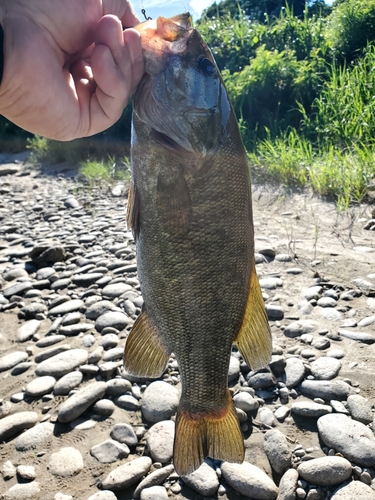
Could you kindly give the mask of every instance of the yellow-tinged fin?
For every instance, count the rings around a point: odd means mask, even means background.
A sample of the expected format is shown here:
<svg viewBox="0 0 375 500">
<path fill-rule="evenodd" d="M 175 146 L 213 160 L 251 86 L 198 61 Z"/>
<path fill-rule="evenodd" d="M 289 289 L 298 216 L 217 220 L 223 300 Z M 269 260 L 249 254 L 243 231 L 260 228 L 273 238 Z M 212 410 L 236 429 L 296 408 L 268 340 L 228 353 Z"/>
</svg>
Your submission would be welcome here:
<svg viewBox="0 0 375 500">
<path fill-rule="evenodd" d="M 270 362 L 272 351 L 272 342 L 270 329 L 262 295 L 261 290 L 256 272 L 254 259 L 253 260 L 248 298 L 243 321 L 239 332 L 234 342 L 238 348 L 249 367 L 254 370 L 262 368 Z"/>
<path fill-rule="evenodd" d="M 231 462 L 242 463 L 244 459 L 244 443 L 232 399 L 228 390 L 228 404 L 223 410 L 212 413 L 201 413 L 193 414 L 185 411 L 179 407 L 177 411 L 174 447 L 174 456 L 173 461 L 176 472 L 182 476 L 187 475 L 199 468 L 207 456 L 216 459 Z"/>
<path fill-rule="evenodd" d="M 157 32 L 160 38 L 167 41 L 172 42 L 182 37 L 186 34 L 186 28 L 177 23 L 170 19 L 161 16 L 156 19 L 157 28 Z"/>
<path fill-rule="evenodd" d="M 137 319 L 132 329 L 126 342 L 124 356 L 124 365 L 126 370 L 131 374 L 135 376 L 147 378 L 155 378 L 161 376 L 165 369 L 170 354 L 162 344 L 159 334 L 156 327 L 152 325 L 147 315 L 146 311 L 143 311 Z"/>
<path fill-rule="evenodd" d="M 139 234 L 140 227 L 139 226 L 139 196 L 137 190 L 133 181 L 131 181 L 128 194 L 127 219 L 127 224 L 128 228 L 131 228 L 133 235 L 134 239 L 136 240 Z"/>
</svg>

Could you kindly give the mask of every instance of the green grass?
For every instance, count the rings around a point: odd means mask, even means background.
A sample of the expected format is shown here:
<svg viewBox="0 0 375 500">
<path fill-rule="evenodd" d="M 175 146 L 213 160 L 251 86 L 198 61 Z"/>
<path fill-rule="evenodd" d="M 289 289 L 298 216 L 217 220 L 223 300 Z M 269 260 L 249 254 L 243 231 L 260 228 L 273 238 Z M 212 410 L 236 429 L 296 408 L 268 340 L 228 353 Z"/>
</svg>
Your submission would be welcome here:
<svg viewBox="0 0 375 500">
<path fill-rule="evenodd" d="M 276 140 L 266 140 L 259 143 L 257 151 L 249 155 L 250 162 L 253 168 L 253 177 L 257 180 L 273 180 L 289 186 L 311 187 L 316 193 L 336 200 L 339 210 L 348 208 L 351 203 L 358 203 L 365 200 L 371 180 L 375 178 L 375 148 L 362 145 L 353 145 L 351 149 L 340 150 L 331 145 L 318 151 L 314 151 L 312 144 L 306 139 L 297 135 L 296 131 L 293 130 Z"/>
<path fill-rule="evenodd" d="M 128 158 L 123 158 L 120 162 L 111 157 L 106 160 L 94 160 L 90 159 L 82 161 L 79 165 L 79 174 L 86 180 L 90 187 L 103 184 L 112 184 L 116 181 L 128 181 L 130 178 L 130 167 Z"/>
</svg>

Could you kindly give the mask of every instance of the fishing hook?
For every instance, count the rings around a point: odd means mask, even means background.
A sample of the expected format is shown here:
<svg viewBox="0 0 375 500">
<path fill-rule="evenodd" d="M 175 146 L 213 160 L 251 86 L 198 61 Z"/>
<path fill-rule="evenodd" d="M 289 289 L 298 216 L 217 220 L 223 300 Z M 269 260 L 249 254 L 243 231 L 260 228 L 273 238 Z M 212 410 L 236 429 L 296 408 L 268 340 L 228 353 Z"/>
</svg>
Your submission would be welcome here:
<svg viewBox="0 0 375 500">
<path fill-rule="evenodd" d="M 146 12 L 144 8 L 143 9 L 142 7 L 141 12 L 145 18 L 146 21 L 151 20 L 152 20 L 152 18 L 148 16 L 146 16 Z"/>
</svg>

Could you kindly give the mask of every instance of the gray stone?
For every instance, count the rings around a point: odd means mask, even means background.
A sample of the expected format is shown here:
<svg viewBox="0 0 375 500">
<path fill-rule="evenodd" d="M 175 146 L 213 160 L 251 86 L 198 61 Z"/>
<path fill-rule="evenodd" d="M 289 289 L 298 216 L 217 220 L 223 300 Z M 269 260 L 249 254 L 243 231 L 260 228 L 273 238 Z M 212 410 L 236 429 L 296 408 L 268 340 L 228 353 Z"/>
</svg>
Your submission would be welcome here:
<svg viewBox="0 0 375 500">
<path fill-rule="evenodd" d="M 66 447 L 51 455 L 49 462 L 49 471 L 52 475 L 65 478 L 71 477 L 76 475 L 80 473 L 83 468 L 84 464 L 82 455 L 76 448 L 70 447 Z"/>
<path fill-rule="evenodd" d="M 345 352 L 340 349 L 331 349 L 331 350 L 326 352 L 326 356 L 328 357 L 332 357 L 338 359 L 343 359 L 341 358 L 345 357 Z"/>
<path fill-rule="evenodd" d="M 79 310 L 84 307 L 84 303 L 82 300 L 78 299 L 73 299 L 65 302 L 50 309 L 48 313 L 50 316 L 65 315 L 65 314 Z"/>
<path fill-rule="evenodd" d="M 306 289 L 302 292 L 303 297 L 308 301 L 315 299 L 318 299 L 320 294 L 322 293 L 322 289 L 323 290 L 321 286 L 314 286 Z"/>
<path fill-rule="evenodd" d="M 49 422 L 43 422 L 38 424 L 30 429 L 24 432 L 16 439 L 15 443 L 15 447 L 17 451 L 24 452 L 29 451 L 33 449 L 37 449 L 53 434 L 54 428 L 53 424 Z"/>
<path fill-rule="evenodd" d="M 143 394 L 141 406 L 143 417 L 148 421 L 154 423 L 169 419 L 176 412 L 179 401 L 179 393 L 175 387 L 163 381 L 154 381 L 146 389 Z"/>
<path fill-rule="evenodd" d="M 273 290 L 279 288 L 277 287 L 282 287 L 283 283 L 283 282 L 280 278 L 268 277 L 269 278 L 265 278 L 259 279 L 259 283 L 262 289 Z"/>
<path fill-rule="evenodd" d="M 34 426 L 38 420 L 38 414 L 34 412 L 28 411 L 13 414 L 5 417 L 0 420 L 0 442 L 8 439 L 26 429 L 28 429 Z"/>
<path fill-rule="evenodd" d="M 293 338 L 300 336 L 306 333 L 311 333 L 317 330 L 319 325 L 316 321 L 310 320 L 300 320 L 292 323 L 287 326 L 284 330 L 284 334 L 286 337 Z"/>
<path fill-rule="evenodd" d="M 115 404 L 121 408 L 130 411 L 137 411 L 141 409 L 141 405 L 139 401 L 137 399 L 130 395 L 122 395 L 124 396 L 120 396 L 115 400 Z"/>
<path fill-rule="evenodd" d="M 52 392 L 54 386 L 56 382 L 56 378 L 49 376 L 43 376 L 33 380 L 27 384 L 25 392 L 26 395 L 33 398 L 38 398 L 48 393 Z"/>
<path fill-rule="evenodd" d="M 332 413 L 332 407 L 330 406 L 308 401 L 297 402 L 292 404 L 291 408 L 291 412 L 296 415 L 302 416 L 303 417 L 318 418 L 322 416 L 327 414 Z"/>
<path fill-rule="evenodd" d="M 373 467 L 375 464 L 375 438 L 373 432 L 363 424 L 349 418 L 342 414 L 332 414 L 320 417 L 318 421 L 318 430 L 321 438 L 325 444 L 340 453 L 349 460 L 363 467 Z"/>
<path fill-rule="evenodd" d="M 215 495 L 219 487 L 219 482 L 218 477 L 214 469 L 204 462 L 198 469 L 188 475 L 181 477 L 182 481 L 199 494 L 204 497 L 210 497 Z"/>
<path fill-rule="evenodd" d="M 272 480 L 259 468 L 247 462 L 239 464 L 224 462 L 221 466 L 222 473 L 225 480 L 234 490 L 243 495 L 261 500 L 272 500 L 276 499 L 278 493 L 278 489 Z"/>
<path fill-rule="evenodd" d="M 24 342 L 30 339 L 37 332 L 39 328 L 41 323 L 39 320 L 33 319 L 32 319 L 23 324 L 17 331 L 17 338 L 19 342 Z"/>
<path fill-rule="evenodd" d="M 98 317 L 95 323 L 95 327 L 98 332 L 100 332 L 108 327 L 115 328 L 120 331 L 124 329 L 130 322 L 130 320 L 125 314 L 121 312 L 111 311 L 104 314 Z"/>
<path fill-rule="evenodd" d="M 92 407 L 92 411 L 96 414 L 106 417 L 110 416 L 114 411 L 115 409 L 115 405 L 112 400 L 106 399 L 101 399 L 95 403 Z"/>
<path fill-rule="evenodd" d="M 168 494 L 166 489 L 162 486 L 154 486 L 147 488 L 143 489 L 141 493 L 140 494 L 140 499 L 143 500 L 168 500 Z"/>
<path fill-rule="evenodd" d="M 2 292 L 5 298 L 9 299 L 10 298 L 15 295 L 20 296 L 21 296 L 33 287 L 30 281 L 23 281 L 13 284 L 9 285 L 3 288 Z"/>
<path fill-rule="evenodd" d="M 369 316 L 362 319 L 362 320 L 358 322 L 358 326 L 361 327 L 366 327 L 371 325 L 375 323 L 375 316 Z"/>
<path fill-rule="evenodd" d="M 23 319 L 27 320 L 34 319 L 35 319 L 37 315 L 41 313 L 45 313 L 47 310 L 47 306 L 43 303 L 37 302 L 35 302 L 27 305 L 21 309 L 21 313 L 23 314 Z"/>
<path fill-rule="evenodd" d="M 370 424 L 373 420 L 372 406 L 367 399 L 359 395 L 355 394 L 349 396 L 347 402 L 347 408 L 349 411 L 352 418 L 364 424 Z"/>
<path fill-rule="evenodd" d="M 276 429 L 267 431 L 264 436 L 264 448 L 268 459 L 272 468 L 277 474 L 282 475 L 287 469 L 291 467 L 292 452 L 289 448 L 287 440 L 283 433 Z"/>
<path fill-rule="evenodd" d="M 8 460 L 3 465 L 1 470 L 2 474 L 4 480 L 8 480 L 12 478 L 16 475 L 16 468 L 12 463 L 12 462 Z"/>
<path fill-rule="evenodd" d="M 321 315 L 326 319 L 329 321 L 338 321 L 342 320 L 343 316 L 339 311 L 334 308 L 328 307 L 326 307 L 321 310 Z"/>
<path fill-rule="evenodd" d="M 303 479 L 308 482 L 320 486 L 333 486 L 341 483 L 349 479 L 352 474 L 352 467 L 350 462 L 344 458 L 337 456 L 327 456 L 314 459 L 301 463 L 297 469 L 300 476 Z"/>
<path fill-rule="evenodd" d="M 266 304 L 265 306 L 267 315 L 269 321 L 278 321 L 283 319 L 284 317 L 284 311 L 282 307 L 280 306 Z"/>
<path fill-rule="evenodd" d="M 1 357 L 0 360 L 0 372 L 10 369 L 19 364 L 27 360 L 29 355 L 25 352 L 21 351 L 17 351 L 12 353 L 11 353 Z"/>
<path fill-rule="evenodd" d="M 310 367 L 311 369 L 311 374 L 318 380 L 331 380 L 337 376 L 341 368 L 341 363 L 338 359 L 331 357 L 321 357 L 311 363 Z"/>
<path fill-rule="evenodd" d="M 284 378 L 285 384 L 288 388 L 292 388 L 297 386 L 303 379 L 305 375 L 306 368 L 301 359 L 292 357 L 286 359 L 285 374 Z"/>
<path fill-rule="evenodd" d="M 173 455 L 173 445 L 175 430 L 175 423 L 169 420 L 156 423 L 149 430 L 146 435 L 146 440 L 152 459 L 158 462 L 165 463 L 171 460 Z"/>
<path fill-rule="evenodd" d="M 133 497 L 137 499 L 140 495 L 143 489 L 162 484 L 174 470 L 173 465 L 168 465 L 160 469 L 157 469 L 150 474 L 145 477 L 133 492 Z"/>
<path fill-rule="evenodd" d="M 130 447 L 135 447 L 138 443 L 138 439 L 131 425 L 127 423 L 117 423 L 113 428 L 110 435 L 112 439 L 125 444 Z"/>
<path fill-rule="evenodd" d="M 5 281 L 12 281 L 19 278 L 28 278 L 28 274 L 26 270 L 24 268 L 20 267 L 16 267 L 16 268 L 11 269 L 3 274 L 2 277 Z"/>
<path fill-rule="evenodd" d="M 124 353 L 124 348 L 122 347 L 118 347 L 110 349 L 103 354 L 102 359 L 104 362 L 108 361 L 112 361 L 120 359 L 123 359 Z"/>
<path fill-rule="evenodd" d="M 256 409 L 260 406 L 257 400 L 247 392 L 242 392 L 242 391 L 238 393 L 233 397 L 233 401 L 235 405 L 235 407 L 247 413 Z"/>
<path fill-rule="evenodd" d="M 55 385 L 53 391 L 56 396 L 67 395 L 71 392 L 70 391 L 79 386 L 83 378 L 83 374 L 79 371 L 73 371 L 68 373 L 58 380 Z"/>
<path fill-rule="evenodd" d="M 118 467 L 107 475 L 102 481 L 101 486 L 103 490 L 118 490 L 125 489 L 135 484 L 147 473 L 151 466 L 152 460 L 148 457 L 143 457 L 137 458 Z"/>
<path fill-rule="evenodd" d="M 10 500 L 39 499 L 40 490 L 39 483 L 35 481 L 27 483 L 16 484 L 11 487 L 6 491 L 4 499 L 6 500 Z"/>
<path fill-rule="evenodd" d="M 258 410 L 257 416 L 257 420 L 262 424 L 266 426 L 267 428 L 275 426 L 276 423 L 275 418 L 273 413 L 270 409 L 266 407 L 263 407 Z"/>
<path fill-rule="evenodd" d="M 117 500 L 117 499 L 116 495 L 112 492 L 108 490 L 106 491 L 101 491 L 96 493 L 88 498 L 87 500 Z"/>
<path fill-rule="evenodd" d="M 228 382 L 233 382 L 237 380 L 240 374 L 240 362 L 238 358 L 234 356 L 230 356 L 230 361 L 228 373 Z"/>
<path fill-rule="evenodd" d="M 340 329 L 339 334 L 343 337 L 360 342 L 368 344 L 372 344 L 375 342 L 375 338 L 373 335 L 363 332 L 352 331 Z"/>
<path fill-rule="evenodd" d="M 123 458 L 127 458 L 130 452 L 129 448 L 126 444 L 122 444 L 116 441 L 109 439 L 104 442 L 94 446 L 90 449 L 90 454 L 100 462 L 103 463 L 112 463 Z"/>
<path fill-rule="evenodd" d="M 373 489 L 360 481 L 352 481 L 352 482 L 337 489 L 332 496 L 330 500 L 375 500 L 375 493 Z"/>
<path fill-rule="evenodd" d="M 71 349 L 70 345 L 66 344 L 64 344 L 52 348 L 50 349 L 44 350 L 36 355 L 35 357 L 35 361 L 36 363 L 40 363 L 45 360 L 63 352 L 67 351 Z"/>
<path fill-rule="evenodd" d="M 121 312 L 122 311 L 111 302 L 107 300 L 99 300 L 90 306 L 86 311 L 86 316 L 88 319 L 95 320 L 102 315 L 108 312 L 115 311 Z"/>
<path fill-rule="evenodd" d="M 341 401 L 346 400 L 348 396 L 354 392 L 354 390 L 350 385 L 345 382 L 341 381 L 332 381 L 308 380 L 304 380 L 299 387 L 301 393 L 305 396 L 313 399 L 316 398 L 320 398 L 326 401 L 330 401 L 332 399 Z"/>
<path fill-rule="evenodd" d="M 337 301 L 330 297 L 322 297 L 317 301 L 317 305 L 321 307 L 328 308 L 326 307 L 332 308 L 336 307 L 337 303 Z"/>
<path fill-rule="evenodd" d="M 35 467 L 34 466 L 26 465 L 21 465 L 17 466 L 17 473 L 22 480 L 27 481 L 33 481 L 36 477 Z"/>
<path fill-rule="evenodd" d="M 299 476 L 297 470 L 293 469 L 290 469 L 285 472 L 280 481 L 279 486 L 279 492 L 276 500 L 296 500 L 296 491 L 298 484 L 298 478 Z"/>
<path fill-rule="evenodd" d="M 35 372 L 37 376 L 43 376 L 48 375 L 52 376 L 56 378 L 60 378 L 70 372 L 74 370 L 81 365 L 86 363 L 88 358 L 88 354 L 86 350 L 80 349 L 74 349 L 61 353 L 46 360 L 40 363 L 36 368 Z"/>
<path fill-rule="evenodd" d="M 111 333 L 110 334 L 102 335 L 104 336 L 100 339 L 99 344 L 101 346 L 106 350 L 114 348 L 118 345 L 119 340 L 118 335 Z"/>
<path fill-rule="evenodd" d="M 107 382 L 107 386 L 106 395 L 109 396 L 118 396 L 122 395 L 127 392 L 131 392 L 132 388 L 132 384 L 128 380 L 120 378 L 114 378 L 116 379 L 112 379 Z"/>
<path fill-rule="evenodd" d="M 94 382 L 87 385 L 81 389 L 63 403 L 60 405 L 58 413 L 58 420 L 63 423 L 71 422 L 77 418 L 93 404 L 104 395 L 106 388 L 106 382 Z"/>
<path fill-rule="evenodd" d="M 132 290 L 132 288 L 130 285 L 120 282 L 118 283 L 110 284 L 104 287 L 102 292 L 104 297 L 114 298 L 118 297 L 127 291 Z"/>
<path fill-rule="evenodd" d="M 94 329 L 94 325 L 90 323 L 76 323 L 78 324 L 69 325 L 61 327 L 60 328 L 59 332 L 67 336 L 75 336 L 83 332 L 83 333 Z"/>
</svg>

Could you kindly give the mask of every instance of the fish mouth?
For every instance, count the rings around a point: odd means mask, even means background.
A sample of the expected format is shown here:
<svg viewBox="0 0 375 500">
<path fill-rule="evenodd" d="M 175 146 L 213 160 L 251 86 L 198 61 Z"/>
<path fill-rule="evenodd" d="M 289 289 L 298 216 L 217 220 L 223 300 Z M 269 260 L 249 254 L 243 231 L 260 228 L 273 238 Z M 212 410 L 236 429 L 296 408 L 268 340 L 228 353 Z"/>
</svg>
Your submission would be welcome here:
<svg viewBox="0 0 375 500">
<path fill-rule="evenodd" d="M 146 32 L 152 30 L 160 38 L 165 41 L 174 42 L 187 35 L 185 34 L 192 29 L 192 18 L 189 12 L 187 12 L 168 18 L 160 16 L 155 20 L 148 20 L 134 27 L 136 29 L 141 33 L 142 39 L 146 37 Z"/>
</svg>

